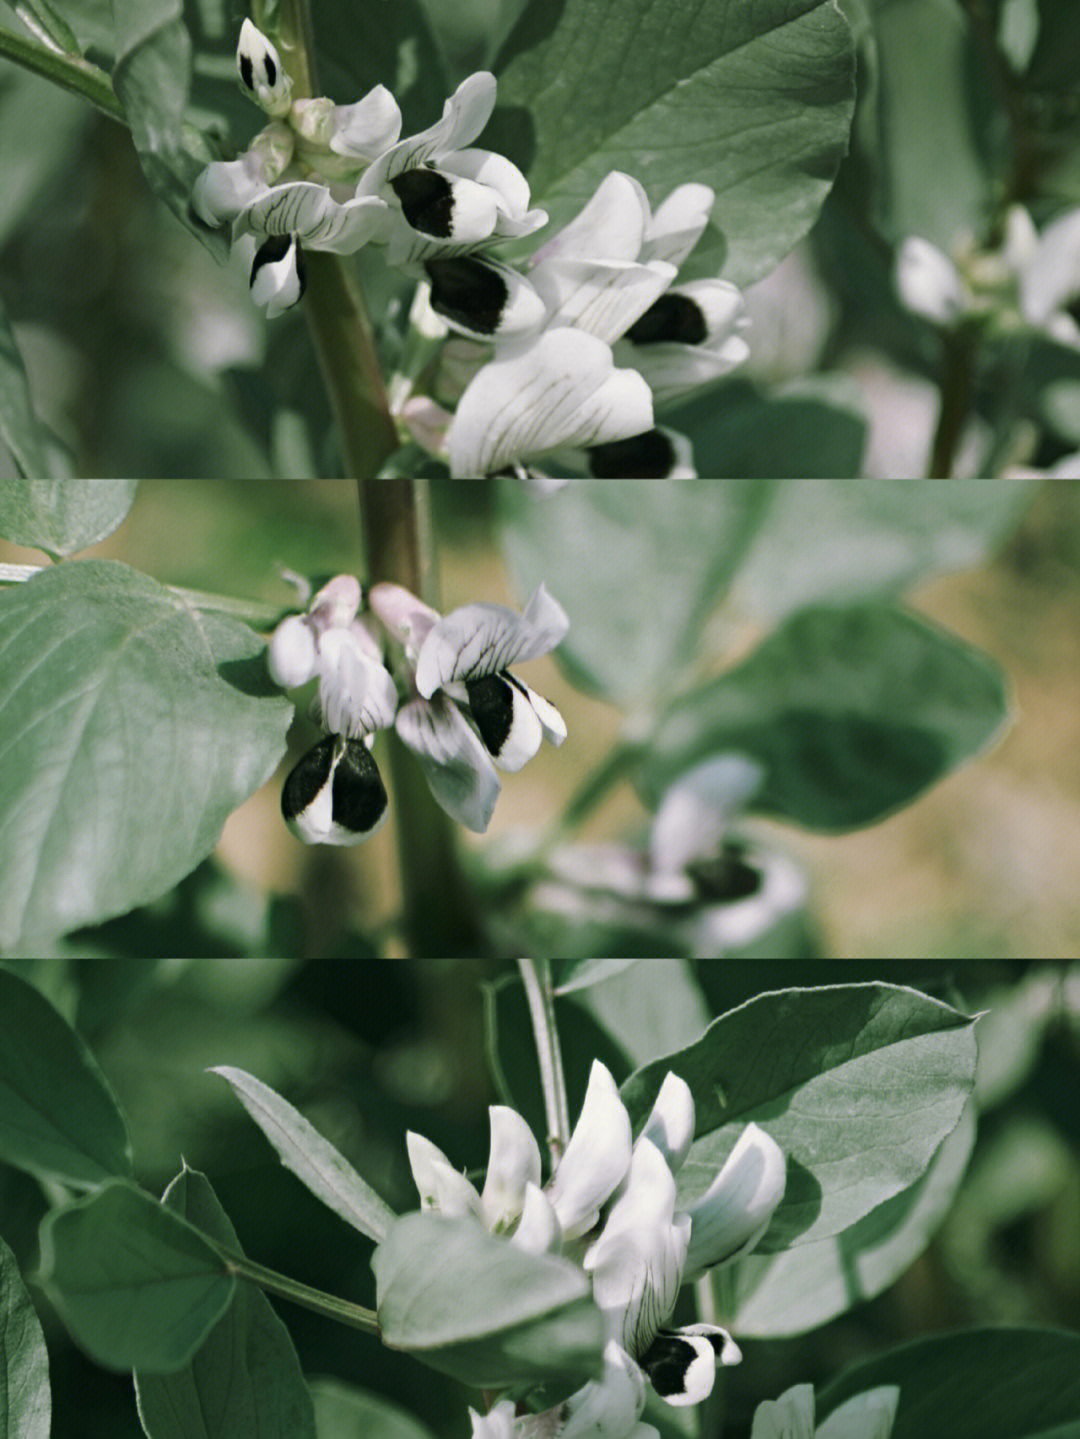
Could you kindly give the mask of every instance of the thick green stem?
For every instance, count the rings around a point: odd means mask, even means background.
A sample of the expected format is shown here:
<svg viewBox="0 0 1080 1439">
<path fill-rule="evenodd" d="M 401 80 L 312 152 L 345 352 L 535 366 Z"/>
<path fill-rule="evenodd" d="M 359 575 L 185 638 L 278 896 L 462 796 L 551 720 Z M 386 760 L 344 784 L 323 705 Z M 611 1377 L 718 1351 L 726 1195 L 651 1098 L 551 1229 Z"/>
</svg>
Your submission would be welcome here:
<svg viewBox="0 0 1080 1439">
<path fill-rule="evenodd" d="M 381 1333 L 375 1312 L 301 1283 L 214 1244 L 225 1263 L 228 1272 L 238 1278 L 255 1284 L 267 1292 L 288 1300 L 314 1312 L 377 1336 Z"/>
<path fill-rule="evenodd" d="M 127 123 L 122 105 L 114 92 L 108 75 L 97 66 L 77 55 L 65 54 L 36 43 L 0 27 L 0 55 L 86 100 L 103 113 L 123 124 Z"/>
<path fill-rule="evenodd" d="M 561 1051 L 554 1012 L 554 1002 L 549 961 L 521 958 L 518 962 L 525 990 L 536 1045 L 552 1161 L 555 1166 L 564 1152 L 569 1141 L 570 1126 Z"/>
<path fill-rule="evenodd" d="M 932 447 L 929 479 L 952 477 L 957 450 L 968 415 L 968 406 L 974 373 L 977 339 L 975 332 L 970 327 L 964 326 L 945 335 L 941 390 L 941 408 Z"/>
</svg>

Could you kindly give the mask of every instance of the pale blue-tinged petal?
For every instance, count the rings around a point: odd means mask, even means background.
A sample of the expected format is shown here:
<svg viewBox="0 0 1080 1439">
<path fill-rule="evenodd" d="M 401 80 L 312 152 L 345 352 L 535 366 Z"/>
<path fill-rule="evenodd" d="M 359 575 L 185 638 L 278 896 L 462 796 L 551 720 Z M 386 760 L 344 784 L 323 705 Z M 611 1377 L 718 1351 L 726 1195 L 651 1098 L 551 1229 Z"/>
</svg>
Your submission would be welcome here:
<svg viewBox="0 0 1080 1439">
<path fill-rule="evenodd" d="M 596 1224 L 600 1209 L 625 1177 L 631 1159 L 631 1129 L 629 1117 L 610 1072 L 600 1061 L 594 1061 L 581 1111 L 567 1147 L 547 1188 L 547 1195 L 555 1210 L 566 1238 L 573 1239 L 588 1232 Z"/>
<path fill-rule="evenodd" d="M 888 1439 L 894 1423 L 900 1391 L 898 1386 L 882 1386 L 852 1397 L 839 1406 L 817 1427 L 817 1439 Z"/>
<path fill-rule="evenodd" d="M 779 1145 L 757 1124 L 747 1125 L 725 1163 L 708 1189 L 688 1210 L 692 1225 L 685 1275 L 686 1282 L 692 1282 L 710 1268 L 750 1251 L 762 1236 L 783 1196 L 786 1182 L 786 1159 Z"/>
<path fill-rule="evenodd" d="M 469 1180 L 452 1166 L 440 1149 L 424 1137 L 411 1131 L 406 1133 L 406 1145 L 410 1165 L 421 1202 L 421 1209 L 434 1211 L 442 1216 L 454 1218 L 472 1214 L 482 1219 L 483 1213 L 479 1194 Z"/>
<path fill-rule="evenodd" d="M 481 833 L 486 830 L 501 788 L 501 782 L 490 756 L 478 737 L 452 701 L 440 694 L 429 700 L 418 699 L 403 706 L 398 713 L 394 726 L 400 738 L 418 757 L 433 796 L 445 811 L 471 831 Z"/>
<path fill-rule="evenodd" d="M 506 1229 L 521 1215 L 527 1186 L 539 1186 L 541 1174 L 541 1158 L 538 1144 L 529 1126 L 517 1112 L 507 1106 L 490 1106 L 489 1111 L 491 1137 L 489 1157 L 481 1199 L 488 1225 L 493 1231 Z"/>
<path fill-rule="evenodd" d="M 504 671 L 512 664 L 529 660 L 552 651 L 566 635 L 570 622 L 564 610 L 541 583 L 534 592 L 521 614 L 501 604 L 473 603 L 451 611 L 432 627 L 420 648 L 416 671 L 417 690 L 426 698 L 452 681 L 478 678 Z"/>
</svg>

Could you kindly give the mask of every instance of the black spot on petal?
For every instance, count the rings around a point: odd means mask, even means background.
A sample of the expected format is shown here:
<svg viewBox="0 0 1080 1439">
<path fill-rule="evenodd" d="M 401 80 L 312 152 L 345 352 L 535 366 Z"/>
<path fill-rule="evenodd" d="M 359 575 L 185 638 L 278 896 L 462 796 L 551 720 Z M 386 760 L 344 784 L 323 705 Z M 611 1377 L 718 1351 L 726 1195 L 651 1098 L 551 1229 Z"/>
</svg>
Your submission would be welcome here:
<svg viewBox="0 0 1080 1439">
<path fill-rule="evenodd" d="M 500 273 L 473 256 L 429 259 L 424 265 L 431 283 L 431 302 L 433 310 L 447 319 L 481 334 L 494 334 L 503 315 L 509 295 L 507 283 Z"/>
<path fill-rule="evenodd" d="M 640 345 L 669 341 L 698 345 L 705 340 L 708 332 L 705 317 L 699 305 L 687 296 L 669 293 L 660 296 L 630 328 L 625 335 L 634 343 Z"/>
<path fill-rule="evenodd" d="M 401 204 L 406 221 L 416 230 L 436 238 L 450 238 L 453 232 L 453 193 L 451 184 L 441 173 L 429 168 L 422 167 L 404 171 L 389 182 Z"/>
<path fill-rule="evenodd" d="M 641 435 L 593 447 L 589 451 L 590 474 L 599 478 L 665 478 L 671 473 L 676 457 L 671 440 L 659 430 L 654 429 Z"/>
<path fill-rule="evenodd" d="M 687 865 L 687 872 L 693 881 L 699 897 L 714 902 L 734 902 L 748 897 L 760 891 L 764 882 L 762 872 L 745 860 L 743 847 L 731 841 L 726 841 L 718 858 L 693 861 Z"/>
<path fill-rule="evenodd" d="M 264 66 L 267 82 L 270 87 L 275 86 L 277 75 L 277 69 L 272 56 L 268 52 L 264 57 Z"/>
<path fill-rule="evenodd" d="M 499 755 L 512 727 L 514 712 L 514 691 L 508 676 L 501 674 L 493 674 L 477 679 L 465 680 L 470 710 L 479 730 L 482 741 L 493 756 Z"/>
<path fill-rule="evenodd" d="M 289 774 L 282 789 L 281 804 L 283 816 L 288 822 L 300 814 L 312 803 L 329 778 L 334 756 L 335 736 L 327 736 L 304 755 Z"/>
<path fill-rule="evenodd" d="M 306 287 L 306 262 L 302 248 L 297 237 L 291 234 L 268 235 L 255 254 L 250 275 L 249 285 L 253 285 L 259 270 L 265 265 L 279 262 L 286 257 L 292 244 L 296 247 L 295 257 L 299 291 L 298 298 L 303 295 Z"/>
<path fill-rule="evenodd" d="M 366 745 L 361 740 L 346 740 L 344 752 L 334 774 L 332 794 L 332 817 L 335 822 L 354 833 L 365 833 L 374 827 L 386 809 L 388 801 L 387 792 L 375 763 Z"/>
<path fill-rule="evenodd" d="M 246 54 L 242 54 L 239 58 L 239 68 L 242 81 L 247 88 L 254 93 L 254 80 L 253 65 L 251 57 Z"/>
<path fill-rule="evenodd" d="M 662 1397 L 685 1394 L 686 1390 L 685 1380 L 688 1369 L 697 1355 L 695 1348 L 686 1337 L 673 1333 L 661 1331 L 639 1363 L 648 1376 L 656 1392 Z M 726 1340 L 723 1334 L 707 1334 L 694 1337 L 707 1339 L 716 1354 L 720 1353 Z"/>
</svg>

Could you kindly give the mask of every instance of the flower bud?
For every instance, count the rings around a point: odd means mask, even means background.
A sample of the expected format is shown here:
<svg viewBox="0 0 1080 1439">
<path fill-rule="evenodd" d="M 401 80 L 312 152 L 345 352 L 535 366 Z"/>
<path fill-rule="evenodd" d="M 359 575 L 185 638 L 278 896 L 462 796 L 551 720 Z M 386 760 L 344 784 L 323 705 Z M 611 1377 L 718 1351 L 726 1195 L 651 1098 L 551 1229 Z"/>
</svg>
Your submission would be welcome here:
<svg viewBox="0 0 1080 1439">
<path fill-rule="evenodd" d="M 269 672 L 275 683 L 283 688 L 290 689 L 303 685 L 314 675 L 316 664 L 316 645 L 311 629 L 303 617 L 294 615 L 282 621 L 275 630 L 270 640 L 267 651 L 267 660 Z"/>
<path fill-rule="evenodd" d="M 282 117 L 288 114 L 292 106 L 292 81 L 282 65 L 277 50 L 267 37 L 249 19 L 245 19 L 242 26 L 236 56 L 237 69 L 243 85 L 262 108 L 273 116 Z"/>
</svg>

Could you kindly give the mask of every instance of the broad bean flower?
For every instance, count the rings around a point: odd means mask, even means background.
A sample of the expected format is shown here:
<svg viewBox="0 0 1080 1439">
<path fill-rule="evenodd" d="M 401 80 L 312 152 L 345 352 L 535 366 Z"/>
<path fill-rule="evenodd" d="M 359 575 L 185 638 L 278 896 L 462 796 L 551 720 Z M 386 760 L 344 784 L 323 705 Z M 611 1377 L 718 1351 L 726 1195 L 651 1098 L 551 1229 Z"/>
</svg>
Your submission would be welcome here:
<svg viewBox="0 0 1080 1439">
<path fill-rule="evenodd" d="M 815 1427 L 815 1398 L 812 1384 L 793 1386 L 774 1401 L 765 1401 L 756 1408 L 752 1424 L 751 1439 L 889 1439 L 895 1419 L 899 1396 L 898 1386 L 884 1386 L 856 1395 L 833 1410 L 825 1421 Z"/>
<path fill-rule="evenodd" d="M 569 1439 L 587 1433 L 611 1439 L 652 1436 L 656 1431 L 640 1424 L 647 1379 L 661 1398 L 674 1406 L 696 1403 L 712 1391 L 717 1363 L 735 1364 L 741 1356 L 730 1334 L 717 1326 L 702 1324 L 668 1328 L 681 1285 L 752 1249 L 767 1229 L 785 1187 L 785 1158 L 778 1145 L 757 1124 L 748 1125 L 702 1197 L 682 1208 L 677 1199 L 676 1177 L 689 1152 L 696 1120 L 690 1087 L 674 1072 L 667 1075 L 640 1136 L 633 1141 L 629 1116 L 608 1070 L 598 1061 L 593 1064 L 583 1106 L 567 1146 L 546 1185 L 542 1185 L 539 1145 L 522 1118 L 508 1107 L 491 1107 L 491 1150 L 482 1190 L 478 1191 L 432 1143 L 414 1133 L 407 1136 L 408 1153 L 422 1208 L 453 1216 L 469 1216 L 528 1252 L 560 1253 L 580 1263 L 590 1277 L 594 1299 L 605 1319 L 604 1373 L 547 1414 L 516 1418 L 510 1401 L 499 1401 L 487 1415 L 472 1414 L 474 1439 Z"/>
</svg>

